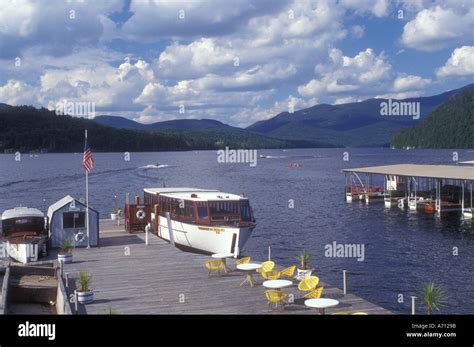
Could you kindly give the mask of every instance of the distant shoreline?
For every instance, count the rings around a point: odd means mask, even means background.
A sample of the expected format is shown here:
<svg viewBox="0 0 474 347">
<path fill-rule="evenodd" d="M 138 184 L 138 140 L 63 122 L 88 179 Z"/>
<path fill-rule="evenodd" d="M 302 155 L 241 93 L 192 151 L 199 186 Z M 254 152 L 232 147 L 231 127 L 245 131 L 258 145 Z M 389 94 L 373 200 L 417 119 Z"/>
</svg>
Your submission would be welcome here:
<svg viewBox="0 0 474 347">
<path fill-rule="evenodd" d="M 343 149 L 347 150 L 376 149 L 387 149 L 400 151 L 427 150 L 472 150 L 474 153 L 474 148 L 468 147 L 470 148 L 412 148 L 408 149 L 400 148 L 391 148 L 387 146 L 382 147 L 307 147 L 295 148 L 291 147 L 285 148 L 254 148 L 258 151 L 271 150 L 306 150 L 331 149 L 338 150 Z M 106 154 L 113 153 L 121 154 L 126 153 L 169 153 L 174 152 L 178 153 L 187 152 L 215 152 L 224 148 L 217 148 L 215 149 L 197 149 L 175 150 L 146 151 L 97 151 L 93 150 L 94 153 Z M 72 151 L 67 151 L 37 152 L 28 152 L 14 151 L 10 153 L 0 153 L 0 155 L 14 155 L 18 152 L 23 155 L 32 155 L 55 154 L 78 154 L 82 155 L 82 152 Z"/>
</svg>

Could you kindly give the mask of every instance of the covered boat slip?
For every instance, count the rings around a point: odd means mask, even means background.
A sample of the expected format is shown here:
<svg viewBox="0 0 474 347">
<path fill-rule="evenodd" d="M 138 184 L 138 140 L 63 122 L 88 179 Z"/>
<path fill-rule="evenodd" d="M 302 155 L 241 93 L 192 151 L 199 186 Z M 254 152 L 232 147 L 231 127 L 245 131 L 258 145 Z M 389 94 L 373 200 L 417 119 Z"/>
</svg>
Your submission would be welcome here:
<svg viewBox="0 0 474 347">
<path fill-rule="evenodd" d="M 345 196 L 347 201 L 358 199 L 367 202 L 374 199 L 384 200 L 386 207 L 397 206 L 401 208 L 407 207 L 412 210 L 423 210 L 427 212 L 436 212 L 461 211 L 464 218 L 472 219 L 473 207 L 474 166 L 450 165 L 396 164 L 398 165 L 390 165 L 345 169 L 341 170 L 346 176 Z"/>
</svg>

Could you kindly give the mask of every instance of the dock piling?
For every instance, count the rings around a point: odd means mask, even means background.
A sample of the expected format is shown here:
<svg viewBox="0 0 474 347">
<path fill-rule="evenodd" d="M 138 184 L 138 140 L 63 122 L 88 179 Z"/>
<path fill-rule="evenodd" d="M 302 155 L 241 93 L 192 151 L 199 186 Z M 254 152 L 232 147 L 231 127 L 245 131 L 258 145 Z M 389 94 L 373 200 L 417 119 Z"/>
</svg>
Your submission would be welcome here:
<svg viewBox="0 0 474 347">
<path fill-rule="evenodd" d="M 416 314 L 416 298 L 418 297 L 414 296 L 411 296 L 411 314 L 414 315 Z"/>
<path fill-rule="evenodd" d="M 150 222 L 145 228 L 145 242 L 148 247 L 149 244 L 149 236 L 150 226 Z"/>
<path fill-rule="evenodd" d="M 74 300 L 75 308 L 75 312 L 78 313 L 78 297 L 77 290 L 75 290 L 74 293 Z"/>
<path fill-rule="evenodd" d="M 345 270 L 343 270 L 343 292 L 345 296 L 347 293 L 347 271 Z"/>
<path fill-rule="evenodd" d="M 64 265 L 63 261 L 59 261 L 59 268 L 60 278 L 63 278 L 63 271 Z"/>
</svg>

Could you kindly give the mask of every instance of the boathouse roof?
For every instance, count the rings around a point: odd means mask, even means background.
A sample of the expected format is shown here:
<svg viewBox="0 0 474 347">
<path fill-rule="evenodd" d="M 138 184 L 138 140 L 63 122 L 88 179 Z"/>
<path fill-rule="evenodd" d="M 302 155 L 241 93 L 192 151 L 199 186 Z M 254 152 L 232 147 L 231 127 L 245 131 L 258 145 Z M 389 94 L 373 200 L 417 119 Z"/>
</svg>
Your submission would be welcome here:
<svg viewBox="0 0 474 347">
<path fill-rule="evenodd" d="M 421 177 L 442 179 L 446 179 L 469 180 L 474 181 L 474 167 L 466 166 L 442 165 L 431 165 L 409 164 L 399 164 L 395 165 L 391 165 L 367 167 L 357 168 L 343 169 L 342 172 L 351 172 L 375 174 L 391 175 L 402 176 Z"/>
<path fill-rule="evenodd" d="M 76 199 L 69 195 L 67 195 L 53 204 L 49 206 L 47 215 L 50 221 L 55 211 L 62 209 L 65 206 L 73 202 L 74 200 L 74 202 L 83 206 L 86 207 L 85 203 L 77 199 Z M 97 211 L 89 205 L 89 209 L 92 213 L 93 212 L 97 213 Z"/>
</svg>

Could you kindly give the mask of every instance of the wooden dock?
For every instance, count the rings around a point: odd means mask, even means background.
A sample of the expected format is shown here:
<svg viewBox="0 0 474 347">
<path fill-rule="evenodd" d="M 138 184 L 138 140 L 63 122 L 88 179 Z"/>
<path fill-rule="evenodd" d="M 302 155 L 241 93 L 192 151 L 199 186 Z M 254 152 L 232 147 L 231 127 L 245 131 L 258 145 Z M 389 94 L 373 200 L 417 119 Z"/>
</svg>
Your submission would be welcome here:
<svg viewBox="0 0 474 347">
<path fill-rule="evenodd" d="M 208 256 L 183 252 L 154 235 L 150 234 L 148 247 L 145 243 L 145 233 L 128 234 L 120 227 L 109 221 L 100 221 L 101 234 L 100 247 L 87 249 L 82 248 L 74 249 L 74 263 L 64 265 L 64 273 L 68 273 L 70 278 L 68 291 L 73 291 L 74 279 L 80 271 L 89 271 L 93 277 L 91 286 L 94 290 L 94 303 L 86 305 L 79 305 L 79 313 L 88 314 L 105 314 L 111 312 L 119 314 L 294 314 L 319 314 L 316 310 L 309 309 L 304 306 L 302 296 L 295 285 L 284 290 L 294 295 L 294 302 L 282 311 L 269 312 L 264 292 L 265 288 L 259 284 L 252 288 L 239 286 L 244 276 L 239 270 L 220 277 L 208 277 L 208 272 L 204 265 L 205 261 L 212 258 Z M 371 314 L 392 314 L 389 311 L 351 294 L 343 295 L 342 290 L 323 283 L 325 288 L 323 296 L 340 300 L 339 306 L 326 310 L 326 314 L 343 311 L 348 312 L 362 311 Z"/>
</svg>

